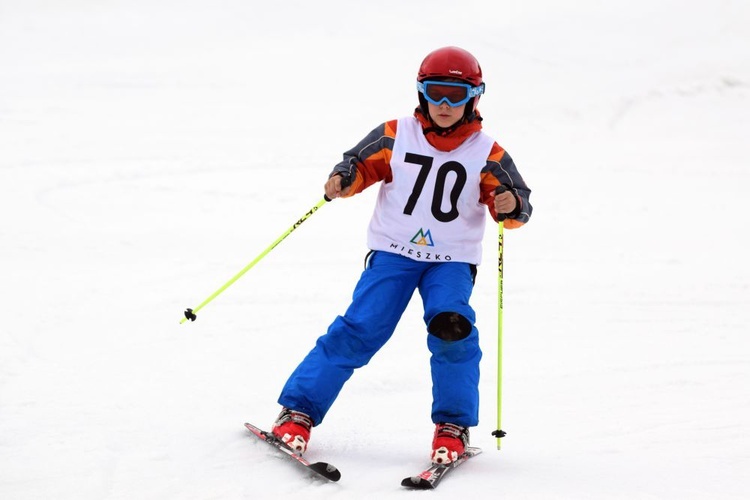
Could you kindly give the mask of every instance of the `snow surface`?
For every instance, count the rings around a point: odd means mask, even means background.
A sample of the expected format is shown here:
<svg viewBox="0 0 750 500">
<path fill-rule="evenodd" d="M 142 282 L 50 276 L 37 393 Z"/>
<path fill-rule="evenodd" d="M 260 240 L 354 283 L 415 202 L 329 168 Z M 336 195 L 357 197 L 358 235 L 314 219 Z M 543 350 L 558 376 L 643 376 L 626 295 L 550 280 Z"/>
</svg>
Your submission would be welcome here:
<svg viewBox="0 0 750 500">
<path fill-rule="evenodd" d="M 245 432 L 244 420 L 268 427 L 278 412 L 276 397 L 287 376 L 333 319 L 346 308 L 365 253 L 365 231 L 377 189 L 326 205 L 241 279 L 202 310 L 196 323 L 179 324 L 184 308 L 196 306 L 253 259 L 322 197 L 322 183 L 339 156 L 380 122 L 410 114 L 416 104 L 415 73 L 424 54 L 443 45 L 461 45 L 476 54 L 484 68 L 488 91 L 481 101 L 486 130 L 511 153 L 533 191 L 534 216 L 525 228 L 506 232 L 503 406 L 504 448 L 495 449 L 497 346 L 496 234 L 488 223 L 485 258 L 473 298 L 484 348 L 481 419 L 471 441 L 485 451 L 432 494 L 437 498 L 564 499 L 746 499 L 750 485 L 750 339 L 750 272 L 747 255 L 750 105 L 750 4 L 742 0 L 709 1 L 635 0 L 630 2 L 477 0 L 473 2 L 332 0 L 268 2 L 176 0 L 82 1 L 0 0 L 0 497 L 4 499 L 303 499 L 415 498 L 398 483 L 426 464 L 431 435 L 428 357 L 418 297 L 407 311 L 393 339 L 346 387 L 323 424 L 315 429 L 308 459 L 336 463 L 344 475 L 337 485 L 307 477 Z"/>
</svg>

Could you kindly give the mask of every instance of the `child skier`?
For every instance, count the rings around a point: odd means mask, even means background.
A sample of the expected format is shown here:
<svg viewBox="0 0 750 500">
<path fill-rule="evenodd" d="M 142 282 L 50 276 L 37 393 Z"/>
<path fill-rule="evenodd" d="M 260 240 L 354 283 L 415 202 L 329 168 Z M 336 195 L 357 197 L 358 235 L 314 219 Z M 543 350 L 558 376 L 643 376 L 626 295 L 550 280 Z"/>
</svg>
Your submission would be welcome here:
<svg viewBox="0 0 750 500">
<path fill-rule="evenodd" d="M 457 47 L 444 47 L 431 52 L 422 62 L 417 79 L 419 105 L 412 116 L 382 123 L 342 157 L 325 184 L 325 194 L 331 199 L 355 195 L 378 181 L 382 182 L 368 232 L 369 256 L 346 313 L 337 317 L 285 383 L 278 401 L 283 408 L 271 432 L 302 454 L 307 448 L 312 427 L 320 424 L 354 369 L 364 366 L 389 339 L 416 289 L 423 303 L 433 387 L 432 421 L 435 425 L 431 458 L 435 463 L 449 463 L 462 454 L 469 443 L 469 428 L 478 424 L 480 350 L 474 312 L 469 303 L 481 254 L 486 212 L 509 229 L 523 226 L 531 217 L 530 192 L 508 153 L 482 131 L 482 119 L 476 106 L 485 88 L 479 63 L 469 52 Z"/>
</svg>

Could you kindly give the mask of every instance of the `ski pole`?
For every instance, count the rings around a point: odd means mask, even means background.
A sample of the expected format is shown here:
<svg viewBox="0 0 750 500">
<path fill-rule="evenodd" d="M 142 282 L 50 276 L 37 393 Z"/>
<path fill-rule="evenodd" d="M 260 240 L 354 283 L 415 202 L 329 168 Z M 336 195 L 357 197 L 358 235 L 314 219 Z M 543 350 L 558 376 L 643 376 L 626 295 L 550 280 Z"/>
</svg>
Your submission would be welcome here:
<svg viewBox="0 0 750 500">
<path fill-rule="evenodd" d="M 247 272 L 269 253 L 298 227 L 327 202 L 331 200 L 326 195 L 320 201 L 296 222 L 251 262 L 233 277 L 195 308 L 187 308 L 184 312 L 185 317 L 181 319 L 180 324 L 188 320 L 193 321 L 197 319 L 196 313 L 209 303 Z"/>
<path fill-rule="evenodd" d="M 507 434 L 501 428 L 502 400 L 502 361 L 503 313 L 503 258 L 504 236 L 504 216 L 498 215 L 498 296 L 498 319 L 497 317 L 498 329 L 497 364 L 498 365 L 497 378 L 497 429 L 491 433 L 496 437 L 497 445 L 497 449 L 501 450 L 501 438 Z M 496 188 L 495 194 L 499 194 L 507 190 L 503 185 Z"/>
</svg>

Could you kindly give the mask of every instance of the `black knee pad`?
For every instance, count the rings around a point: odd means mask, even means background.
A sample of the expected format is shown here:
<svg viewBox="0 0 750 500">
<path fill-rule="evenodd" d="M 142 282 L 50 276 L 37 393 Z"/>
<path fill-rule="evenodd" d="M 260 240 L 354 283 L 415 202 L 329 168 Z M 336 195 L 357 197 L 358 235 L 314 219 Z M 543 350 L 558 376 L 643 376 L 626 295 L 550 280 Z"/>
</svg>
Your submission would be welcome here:
<svg viewBox="0 0 750 500">
<path fill-rule="evenodd" d="M 458 313 L 452 312 L 444 312 L 436 315 L 430 323 L 428 329 L 429 333 L 443 340 L 450 341 L 457 341 L 468 337 L 472 330 L 472 325 L 467 319 Z"/>
</svg>

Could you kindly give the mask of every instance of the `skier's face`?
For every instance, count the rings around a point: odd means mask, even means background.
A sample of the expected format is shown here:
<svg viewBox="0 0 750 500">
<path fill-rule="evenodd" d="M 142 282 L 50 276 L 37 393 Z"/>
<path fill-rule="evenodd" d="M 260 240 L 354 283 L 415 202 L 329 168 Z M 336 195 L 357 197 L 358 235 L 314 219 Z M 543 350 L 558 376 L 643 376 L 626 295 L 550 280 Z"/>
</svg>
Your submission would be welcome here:
<svg viewBox="0 0 750 500">
<path fill-rule="evenodd" d="M 448 128 L 454 125 L 463 117 L 466 104 L 455 107 L 450 106 L 445 102 L 437 105 L 427 102 L 429 114 L 435 124 L 439 127 L 444 128 Z"/>
</svg>

